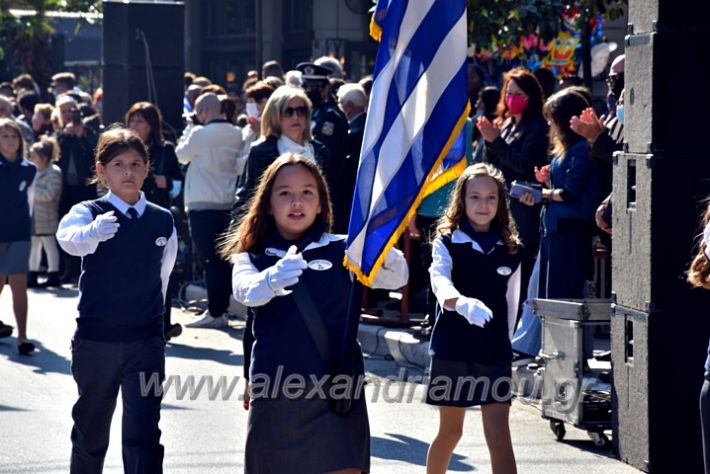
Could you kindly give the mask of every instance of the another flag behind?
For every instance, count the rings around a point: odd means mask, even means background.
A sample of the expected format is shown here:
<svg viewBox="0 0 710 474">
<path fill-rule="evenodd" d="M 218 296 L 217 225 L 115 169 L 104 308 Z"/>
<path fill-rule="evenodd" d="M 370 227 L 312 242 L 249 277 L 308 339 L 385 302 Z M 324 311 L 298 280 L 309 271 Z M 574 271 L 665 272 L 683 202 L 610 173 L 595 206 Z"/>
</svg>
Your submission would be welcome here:
<svg viewBox="0 0 710 474">
<path fill-rule="evenodd" d="M 398 239 L 425 194 L 433 176 L 441 171 L 441 165 L 451 146 L 459 134 L 468 114 L 466 53 L 467 49 L 467 26 L 465 0 L 379 0 L 376 6 L 370 33 L 380 39 L 351 215 L 345 264 L 366 284 L 371 284 L 387 253 Z"/>
</svg>

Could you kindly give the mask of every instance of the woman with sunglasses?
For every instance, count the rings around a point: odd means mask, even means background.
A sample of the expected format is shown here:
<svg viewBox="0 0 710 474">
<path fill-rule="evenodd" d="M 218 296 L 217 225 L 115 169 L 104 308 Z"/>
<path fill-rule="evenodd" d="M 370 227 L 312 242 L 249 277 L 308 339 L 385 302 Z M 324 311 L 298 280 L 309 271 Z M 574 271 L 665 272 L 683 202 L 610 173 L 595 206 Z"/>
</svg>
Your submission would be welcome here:
<svg viewBox="0 0 710 474">
<path fill-rule="evenodd" d="M 239 180 L 233 212 L 233 219 L 238 222 L 248 209 L 248 204 L 257 187 L 262 174 L 280 155 L 290 152 L 312 159 L 323 169 L 331 155 L 323 144 L 313 139 L 311 132 L 311 123 L 312 103 L 301 88 L 285 85 L 276 89 L 267 101 L 261 116 L 261 138 L 253 143 L 246 162 L 245 169 Z M 250 366 L 251 351 L 254 341 L 252 330 L 253 314 L 248 310 L 243 342 L 244 354 L 244 377 L 247 382 L 245 389 L 245 396 L 248 391 L 248 382 Z M 244 397 L 244 408 L 248 410 L 249 396 Z M 332 188 L 332 182 L 327 184 Z"/>
<path fill-rule="evenodd" d="M 245 169 L 238 184 L 236 194 L 236 200 L 233 210 L 233 215 L 236 219 L 246 210 L 247 204 L 253 193 L 265 169 L 279 156 L 288 152 L 292 152 L 314 160 L 323 168 L 330 155 L 324 145 L 313 139 L 311 132 L 311 122 L 312 104 L 303 90 L 289 85 L 280 87 L 268 98 L 261 117 L 261 138 L 253 143 L 246 162 Z"/>
</svg>

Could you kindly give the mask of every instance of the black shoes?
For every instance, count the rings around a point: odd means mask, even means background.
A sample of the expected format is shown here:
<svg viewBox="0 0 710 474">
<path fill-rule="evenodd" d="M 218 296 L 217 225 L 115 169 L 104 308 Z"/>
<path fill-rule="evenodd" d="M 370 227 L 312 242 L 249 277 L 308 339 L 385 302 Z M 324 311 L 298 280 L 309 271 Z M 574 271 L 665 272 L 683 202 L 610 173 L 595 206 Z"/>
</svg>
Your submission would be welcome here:
<svg viewBox="0 0 710 474">
<path fill-rule="evenodd" d="M 9 325 L 5 324 L 1 321 L 0 322 L 0 338 L 9 337 L 12 333 L 13 331 L 13 327 Z"/>
<path fill-rule="evenodd" d="M 165 327 L 165 337 L 166 341 L 168 341 L 172 338 L 177 337 L 182 334 L 182 327 L 181 325 L 176 323 L 177 324 L 171 324 Z"/>
<path fill-rule="evenodd" d="M 26 341 L 18 345 L 18 351 L 20 355 L 28 355 L 36 349 L 35 345 L 32 343 Z"/>
<path fill-rule="evenodd" d="M 36 272 L 28 272 L 27 281 L 27 288 L 36 288 L 40 286 L 38 283 L 38 273 Z"/>
<path fill-rule="evenodd" d="M 59 272 L 49 272 L 47 281 L 45 282 L 43 286 L 45 287 L 52 288 L 57 288 L 61 286 L 60 277 Z"/>
</svg>

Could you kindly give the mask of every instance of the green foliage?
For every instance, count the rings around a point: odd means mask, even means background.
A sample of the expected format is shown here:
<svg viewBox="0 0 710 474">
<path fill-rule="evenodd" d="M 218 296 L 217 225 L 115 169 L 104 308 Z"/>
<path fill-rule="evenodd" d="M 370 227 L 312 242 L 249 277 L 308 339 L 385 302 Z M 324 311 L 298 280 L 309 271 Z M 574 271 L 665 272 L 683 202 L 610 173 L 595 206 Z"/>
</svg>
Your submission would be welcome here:
<svg viewBox="0 0 710 474">
<path fill-rule="evenodd" d="M 50 43 L 53 30 L 46 13 L 52 11 L 77 11 L 89 13 L 100 13 L 102 6 L 101 0 L 0 0 L 0 62 L 5 62 L 5 71 L 0 70 L 0 74 L 11 74 L 12 64 L 7 64 L 9 59 L 15 64 L 20 65 L 23 72 L 29 72 L 39 84 L 43 86 L 47 84 L 51 73 L 49 61 L 51 49 Z M 35 14 L 19 18 L 12 15 L 9 9 L 33 10 Z"/>
<path fill-rule="evenodd" d="M 469 43 L 476 46 L 477 50 L 490 49 L 495 45 L 502 46 L 517 46 L 521 38 L 535 32 L 543 41 L 549 41 L 557 35 L 562 27 L 562 13 L 569 7 L 581 12 L 577 21 L 584 22 L 601 13 L 612 19 L 620 18 L 629 0 L 467 0 L 469 31 Z M 581 31 L 582 25 L 577 25 Z"/>
</svg>

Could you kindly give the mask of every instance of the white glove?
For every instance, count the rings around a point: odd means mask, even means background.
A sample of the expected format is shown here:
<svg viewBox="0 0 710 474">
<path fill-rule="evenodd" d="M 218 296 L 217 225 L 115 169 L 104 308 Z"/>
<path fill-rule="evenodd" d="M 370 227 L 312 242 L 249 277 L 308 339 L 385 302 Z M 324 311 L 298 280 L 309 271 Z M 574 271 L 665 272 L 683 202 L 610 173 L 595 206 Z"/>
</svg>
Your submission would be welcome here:
<svg viewBox="0 0 710 474">
<path fill-rule="evenodd" d="M 275 293 L 280 290 L 297 283 L 304 269 L 308 267 L 301 253 L 297 253 L 297 247 L 293 244 L 288 250 L 285 256 L 280 259 L 276 264 L 268 268 L 266 272 L 266 280 L 269 287 Z"/>
<path fill-rule="evenodd" d="M 482 327 L 493 317 L 492 311 L 481 301 L 475 298 L 465 297 L 462 296 L 457 299 L 455 310 L 467 319 L 470 324 Z"/>
<path fill-rule="evenodd" d="M 117 232 L 120 225 L 117 221 L 117 217 L 114 215 L 114 211 L 110 211 L 103 214 L 98 215 L 90 225 L 89 234 L 95 239 L 101 242 L 111 239 Z"/>
</svg>

